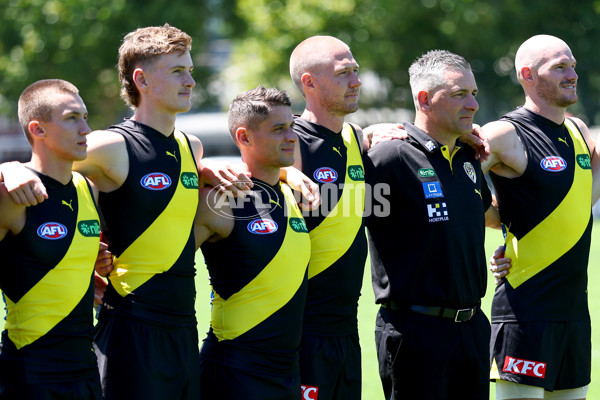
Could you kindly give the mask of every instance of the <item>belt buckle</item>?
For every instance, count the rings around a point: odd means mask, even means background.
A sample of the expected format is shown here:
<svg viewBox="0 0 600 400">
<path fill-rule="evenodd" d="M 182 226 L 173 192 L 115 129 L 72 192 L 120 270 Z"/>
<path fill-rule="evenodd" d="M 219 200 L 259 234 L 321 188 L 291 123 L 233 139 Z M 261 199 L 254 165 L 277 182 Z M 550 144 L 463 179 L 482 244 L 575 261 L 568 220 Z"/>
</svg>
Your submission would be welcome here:
<svg viewBox="0 0 600 400">
<path fill-rule="evenodd" d="M 461 309 L 457 310 L 455 317 L 454 322 L 463 322 L 467 321 L 471 319 L 474 313 L 475 308 L 470 308 L 466 309 Z M 467 313 L 467 315 L 466 319 L 459 318 L 460 315 L 464 313 Z"/>
</svg>

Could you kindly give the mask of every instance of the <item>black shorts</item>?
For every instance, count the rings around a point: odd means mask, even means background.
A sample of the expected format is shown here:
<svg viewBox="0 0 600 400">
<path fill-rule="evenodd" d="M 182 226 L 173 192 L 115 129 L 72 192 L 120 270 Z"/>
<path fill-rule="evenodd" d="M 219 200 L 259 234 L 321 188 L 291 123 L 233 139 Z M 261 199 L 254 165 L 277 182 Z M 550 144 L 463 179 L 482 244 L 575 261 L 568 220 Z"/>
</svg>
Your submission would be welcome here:
<svg viewBox="0 0 600 400">
<path fill-rule="evenodd" d="M 492 368 L 491 377 L 526 385 L 542 387 L 546 390 L 561 390 L 582 387 L 590 383 L 591 379 L 591 325 L 589 320 L 569 322 L 532 322 L 510 323 L 493 323 L 490 347 Z"/>
<path fill-rule="evenodd" d="M 409 399 L 447 399 L 476 400 L 489 398 L 489 349 L 490 327 L 487 317 L 481 310 L 469 321 L 462 322 L 403 311 L 394 311 L 381 307 L 377 316 L 375 332 L 376 345 L 378 350 L 379 370 L 386 400 Z"/>
<path fill-rule="evenodd" d="M 0 399 L 5 400 L 54 400 L 58 399 L 65 400 L 102 400 L 102 391 L 98 374 L 87 379 L 83 379 L 73 382 L 51 383 L 25 383 L 18 380 L 8 379 L 0 379 Z"/>
<path fill-rule="evenodd" d="M 303 335 L 300 352 L 301 383 L 303 387 L 304 398 L 308 400 L 361 400 L 361 353 L 358 334 L 344 336 L 319 336 Z"/>
<path fill-rule="evenodd" d="M 254 374 L 248 371 L 224 365 L 204 359 L 200 360 L 200 370 L 199 381 L 201 393 L 198 399 L 207 400 L 301 400 L 300 381 L 299 375 L 285 377 L 281 377 L 264 374 Z"/>
<path fill-rule="evenodd" d="M 103 310 L 97 328 L 95 342 L 102 386 L 106 400 L 123 399 L 168 400 L 197 400 L 199 395 L 198 379 L 199 369 L 199 353 L 197 327 L 179 328 L 158 326 L 117 315 L 113 310 Z"/>
</svg>

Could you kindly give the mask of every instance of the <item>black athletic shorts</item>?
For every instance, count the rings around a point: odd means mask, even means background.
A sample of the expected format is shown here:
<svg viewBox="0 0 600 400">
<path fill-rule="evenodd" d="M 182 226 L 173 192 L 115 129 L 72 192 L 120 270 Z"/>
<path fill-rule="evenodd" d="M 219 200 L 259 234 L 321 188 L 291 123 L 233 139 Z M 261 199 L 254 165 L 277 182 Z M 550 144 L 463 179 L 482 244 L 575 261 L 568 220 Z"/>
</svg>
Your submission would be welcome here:
<svg viewBox="0 0 600 400">
<path fill-rule="evenodd" d="M 142 322 L 118 315 L 114 310 L 103 309 L 97 327 L 95 342 L 102 386 L 106 400 L 124 399 L 165 400 L 197 400 L 199 395 L 198 379 L 199 373 L 199 353 L 197 329 L 193 327 L 180 328 L 159 326 Z"/>
<path fill-rule="evenodd" d="M 249 371 L 224 365 L 201 358 L 199 379 L 201 394 L 199 400 L 301 400 L 300 379 L 299 375 L 285 377 L 266 374 L 254 374 Z"/>
<path fill-rule="evenodd" d="M 97 375 L 86 379 L 82 379 L 78 381 L 72 382 L 42 383 L 25 383 L 21 381 L 12 379 L 4 379 L 0 378 L 0 399 L 3 400 L 97 400 L 103 400 L 99 377 Z"/>
<path fill-rule="evenodd" d="M 375 338 L 378 351 L 379 369 L 385 396 L 387 400 L 410 399 L 446 399 L 477 400 L 489 398 L 489 349 L 490 327 L 489 321 L 480 309 L 471 320 L 464 322 L 455 322 L 451 319 L 442 318 L 402 311 L 394 311 L 381 307 L 376 319 Z"/>
<path fill-rule="evenodd" d="M 319 336 L 303 335 L 300 352 L 301 383 L 305 400 L 361 400 L 361 353 L 358 334 L 343 336 Z"/>
<path fill-rule="evenodd" d="M 540 322 L 492 323 L 492 336 L 490 344 L 491 361 L 492 365 L 491 377 L 526 385 L 542 387 L 546 390 L 561 390 L 582 387 L 590 383 L 591 379 L 591 327 L 590 320 L 569 322 Z"/>
</svg>

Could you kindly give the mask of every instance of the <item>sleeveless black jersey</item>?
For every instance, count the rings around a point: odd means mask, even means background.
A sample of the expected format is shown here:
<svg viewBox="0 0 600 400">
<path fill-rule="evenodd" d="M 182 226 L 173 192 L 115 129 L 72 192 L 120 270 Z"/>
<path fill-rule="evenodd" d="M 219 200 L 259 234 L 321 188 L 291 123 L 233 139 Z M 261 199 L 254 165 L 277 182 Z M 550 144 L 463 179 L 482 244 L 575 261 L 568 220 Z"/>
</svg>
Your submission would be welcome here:
<svg viewBox="0 0 600 400">
<path fill-rule="evenodd" d="M 181 326 L 195 326 L 195 282 L 193 222 L 197 208 L 198 184 L 197 168 L 187 137 L 177 131 L 167 137 L 150 127 L 131 120 L 125 121 L 108 129 L 124 136 L 129 159 L 129 173 L 123 185 L 111 193 L 100 193 L 100 205 L 109 248 L 116 257 L 113 271 L 108 278 L 110 282 L 104 298 L 106 303 L 136 318 Z"/>
<path fill-rule="evenodd" d="M 305 313 L 304 334 L 338 336 L 353 334 L 357 332 L 357 310 L 367 254 L 367 246 L 363 218 L 365 189 L 364 182 L 364 173 L 360 148 L 356 134 L 350 124 L 345 124 L 341 133 L 335 133 L 324 127 L 296 117 L 294 129 L 298 136 L 302 159 L 302 172 L 319 185 L 323 204 L 316 210 L 304 213 L 311 238 L 311 261 L 309 267 L 309 287 Z"/>
<path fill-rule="evenodd" d="M 300 344 L 302 328 L 302 320 L 307 288 L 307 267 L 310 255 L 310 240 L 306 226 L 289 187 L 285 184 L 269 185 L 253 178 L 255 185 L 251 196 L 245 199 L 229 199 L 236 222 L 229 237 L 216 242 L 205 242 L 201 247 L 209 274 L 212 292 L 211 328 L 201 350 L 201 357 L 227 366 L 278 375 L 292 375 L 298 372 L 298 351 Z"/>
<path fill-rule="evenodd" d="M 485 294 L 487 278 L 485 250 L 485 213 L 492 200 L 479 161 L 475 160 L 473 151 L 469 146 L 463 147 L 457 140 L 454 152 L 450 155 L 446 146 L 442 146 L 421 130 L 409 123 L 403 123 L 409 135 L 407 140 L 394 140 L 378 144 L 371 148 L 365 161 L 367 181 L 373 189 L 374 207 L 381 207 L 381 213 L 367 217 L 373 285 L 376 302 L 382 304 L 393 300 L 399 307 L 412 305 L 441 306 L 460 309 L 475 306 Z"/>
<path fill-rule="evenodd" d="M 592 223 L 591 208 L 591 193 L 592 177 L 589 151 L 581 134 L 574 123 L 568 119 L 562 124 L 557 124 L 524 108 L 519 108 L 500 119 L 512 123 L 524 147 L 529 162 L 522 176 L 510 179 L 491 173 L 499 204 L 501 219 L 507 230 L 506 255 L 512 259 L 512 267 L 509 275 L 496 289 L 492 309 L 492 322 L 555 320 L 581 320 L 589 318 L 587 302 L 587 267 L 589 255 Z"/>
<path fill-rule="evenodd" d="M 7 310 L 5 329 L 2 334 L 0 357 L 0 379 L 16 379 L 29 383 L 65 382 L 88 378 L 97 373 L 97 361 L 92 348 L 93 328 L 93 294 L 94 288 L 93 273 L 99 245 L 100 223 L 95 203 L 87 181 L 77 173 L 73 173 L 73 179 L 66 185 L 35 171 L 47 189 L 48 199 L 38 205 L 26 208 L 26 221 L 22 231 L 15 235 L 7 235 L 0 243 L 0 285 Z"/>
</svg>

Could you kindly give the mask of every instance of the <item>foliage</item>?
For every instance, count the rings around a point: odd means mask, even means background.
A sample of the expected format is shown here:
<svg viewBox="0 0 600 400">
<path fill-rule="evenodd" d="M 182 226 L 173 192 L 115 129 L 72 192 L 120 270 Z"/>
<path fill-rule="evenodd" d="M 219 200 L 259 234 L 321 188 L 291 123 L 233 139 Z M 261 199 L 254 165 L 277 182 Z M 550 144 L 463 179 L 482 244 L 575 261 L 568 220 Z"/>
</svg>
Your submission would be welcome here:
<svg viewBox="0 0 600 400">
<path fill-rule="evenodd" d="M 0 104 L 0 114 L 16 116 L 16 100 L 25 87 L 36 80 L 47 78 L 59 78 L 71 81 L 78 87 L 90 113 L 90 124 L 93 129 L 99 129 L 115 122 L 128 111 L 119 96 L 119 86 L 116 68 L 118 48 L 123 36 L 128 32 L 142 26 L 161 25 L 167 22 L 189 33 L 193 38 L 193 49 L 202 49 L 207 39 L 205 23 L 211 14 L 204 3 L 189 3 L 160 0 L 147 1 L 138 0 L 0 0 Z M 211 102 L 211 96 L 202 90 L 210 76 L 209 70 L 200 68 L 196 75 L 201 78 L 196 91 L 195 102 Z"/>
<path fill-rule="evenodd" d="M 380 78 L 379 87 L 366 85 L 364 79 L 361 97 L 361 107 L 413 107 L 408 86 L 408 67 L 415 58 L 430 49 L 446 49 L 462 55 L 472 64 L 478 82 L 480 109 L 478 116 L 480 123 L 493 119 L 523 103 L 522 91 L 516 82 L 513 64 L 514 55 L 519 45 L 530 36 L 542 33 L 558 36 L 569 44 L 578 60 L 579 90 L 580 101 L 571 111 L 593 123 L 600 123 L 600 109 L 592 94 L 600 90 L 600 59 L 593 56 L 594 45 L 600 38 L 600 31 L 593 29 L 600 12 L 600 1 L 582 0 L 574 7 L 566 7 L 562 1 L 479 0 L 334 0 L 330 1 L 308 0 L 271 1 L 265 0 L 238 0 L 235 12 L 245 23 L 246 29 L 237 36 L 230 68 L 226 71 L 228 79 L 245 88 L 261 84 L 273 85 L 296 92 L 291 84 L 288 71 L 289 56 L 295 45 L 308 36 L 320 34 L 336 36 L 350 45 L 363 73 L 370 70 Z"/>
</svg>

